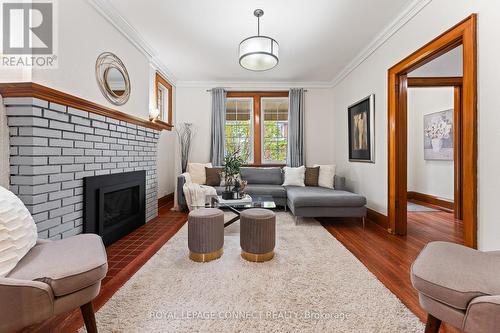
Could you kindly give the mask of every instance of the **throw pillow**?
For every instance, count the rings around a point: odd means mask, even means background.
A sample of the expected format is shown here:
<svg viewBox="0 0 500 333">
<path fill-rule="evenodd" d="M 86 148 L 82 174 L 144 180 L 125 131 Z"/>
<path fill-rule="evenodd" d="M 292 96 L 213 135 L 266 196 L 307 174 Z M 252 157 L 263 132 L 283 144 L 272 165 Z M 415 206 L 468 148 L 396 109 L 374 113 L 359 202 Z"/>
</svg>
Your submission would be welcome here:
<svg viewBox="0 0 500 333">
<path fill-rule="evenodd" d="M 206 175 L 206 185 L 211 186 L 219 186 L 221 181 L 221 176 L 220 176 L 223 169 L 219 167 L 212 167 L 214 168 L 209 167 L 205 167 Z"/>
<path fill-rule="evenodd" d="M 36 243 L 37 237 L 37 229 L 34 221 L 28 210 L 19 198 L 11 192 L 0 186 L 0 273 L 0 277 L 5 277 L 18 263 Z"/>
<path fill-rule="evenodd" d="M 306 167 L 305 172 L 305 180 L 304 182 L 306 186 L 312 186 L 316 187 L 318 186 L 318 182 L 320 167 L 318 166 L 316 167 Z"/>
<path fill-rule="evenodd" d="M 199 184 L 202 185 L 206 184 L 206 176 L 205 167 L 212 167 L 212 163 L 188 163 L 187 171 L 190 175 L 193 183 Z"/>
<path fill-rule="evenodd" d="M 294 168 L 290 167 L 283 167 L 285 178 L 283 185 L 284 186 L 300 186 L 304 187 L 305 186 L 304 182 L 305 174 L 305 168 L 306 167 L 303 166 Z"/>
<path fill-rule="evenodd" d="M 190 184 L 192 183 L 192 180 L 190 174 L 187 172 L 184 173 L 180 175 L 183 176 L 184 176 L 185 180 L 185 183 Z"/>
<path fill-rule="evenodd" d="M 334 187 L 334 179 L 336 166 L 334 165 L 314 165 L 320 167 L 319 171 L 318 184 L 320 187 L 324 187 L 333 189 Z"/>
</svg>

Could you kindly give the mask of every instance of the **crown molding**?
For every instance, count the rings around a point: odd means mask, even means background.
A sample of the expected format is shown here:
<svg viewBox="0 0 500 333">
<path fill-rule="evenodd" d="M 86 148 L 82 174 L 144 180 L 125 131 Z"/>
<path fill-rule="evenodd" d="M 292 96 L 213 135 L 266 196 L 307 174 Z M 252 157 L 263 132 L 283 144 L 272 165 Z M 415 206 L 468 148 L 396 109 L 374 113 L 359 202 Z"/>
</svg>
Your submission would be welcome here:
<svg viewBox="0 0 500 333">
<path fill-rule="evenodd" d="M 334 87 L 338 84 L 360 65 L 397 32 L 403 27 L 433 0 L 414 0 L 388 25 L 369 43 L 367 47 L 360 52 L 338 75 L 334 77 L 330 83 L 330 87 Z"/>
<path fill-rule="evenodd" d="M 269 81 L 247 81 L 249 82 L 241 81 L 178 81 L 176 85 L 178 87 L 195 87 L 200 88 L 225 87 L 229 89 L 278 89 L 301 88 L 332 88 L 330 82 L 314 81 L 299 81 L 291 82 Z"/>
<path fill-rule="evenodd" d="M 111 3 L 109 0 L 87 0 L 97 12 L 109 22 L 133 45 L 148 58 L 149 62 L 164 76 L 174 85 L 177 81 L 176 77 L 166 68 L 158 58 L 157 53 L 145 40 L 139 33 L 119 12 Z"/>
</svg>

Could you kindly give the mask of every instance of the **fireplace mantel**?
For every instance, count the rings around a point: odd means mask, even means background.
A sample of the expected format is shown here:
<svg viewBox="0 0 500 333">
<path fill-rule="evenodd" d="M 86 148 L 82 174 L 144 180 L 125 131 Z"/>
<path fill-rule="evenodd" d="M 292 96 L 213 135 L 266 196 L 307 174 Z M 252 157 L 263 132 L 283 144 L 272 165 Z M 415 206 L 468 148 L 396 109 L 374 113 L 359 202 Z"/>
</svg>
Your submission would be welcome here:
<svg viewBox="0 0 500 333">
<path fill-rule="evenodd" d="M 144 119 L 116 110 L 106 107 L 82 98 L 32 82 L 19 82 L 17 83 L 0 83 L 0 93 L 4 98 L 9 97 L 30 97 L 42 99 L 47 101 L 64 105 L 88 112 L 97 114 L 145 127 L 160 131 L 162 130 L 171 129 L 172 126 L 160 121 L 152 121 Z"/>
</svg>

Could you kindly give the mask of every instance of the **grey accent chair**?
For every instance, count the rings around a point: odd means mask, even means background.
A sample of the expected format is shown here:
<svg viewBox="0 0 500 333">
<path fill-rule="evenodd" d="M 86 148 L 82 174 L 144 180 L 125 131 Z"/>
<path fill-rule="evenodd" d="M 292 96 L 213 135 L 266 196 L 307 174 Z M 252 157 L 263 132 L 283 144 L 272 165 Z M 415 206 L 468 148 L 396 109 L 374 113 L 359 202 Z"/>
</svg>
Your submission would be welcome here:
<svg viewBox="0 0 500 333">
<path fill-rule="evenodd" d="M 458 244 L 443 242 L 430 242 L 421 252 L 411 268 L 411 282 L 418 292 L 420 305 L 429 313 L 425 333 L 438 332 L 442 321 L 450 324 L 466 332 L 481 333 L 487 333 L 500 332 L 500 252 L 481 252 Z"/>
<path fill-rule="evenodd" d="M 43 321 L 56 315 L 68 312 L 80 307 L 88 333 L 97 332 L 92 301 L 99 293 L 101 281 L 106 275 L 108 266 L 106 252 L 100 236 L 93 234 L 82 234 L 65 239 L 56 241 L 38 240 L 36 244 L 21 260 L 17 265 L 6 277 L 0 278 L 0 332 L 12 332 Z"/>
</svg>

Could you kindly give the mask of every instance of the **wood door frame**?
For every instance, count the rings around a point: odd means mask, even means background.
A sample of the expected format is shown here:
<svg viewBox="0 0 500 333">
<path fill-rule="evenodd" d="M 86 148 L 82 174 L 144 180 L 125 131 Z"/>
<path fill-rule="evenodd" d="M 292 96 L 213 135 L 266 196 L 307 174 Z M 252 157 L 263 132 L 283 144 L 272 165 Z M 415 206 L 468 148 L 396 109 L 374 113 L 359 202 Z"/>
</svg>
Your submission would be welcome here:
<svg viewBox="0 0 500 333">
<path fill-rule="evenodd" d="M 408 83 L 407 74 L 458 46 L 463 44 L 463 76 L 461 112 L 462 138 L 462 175 L 464 244 L 473 248 L 477 247 L 477 104 L 477 66 L 476 31 L 477 15 L 473 14 L 468 17 L 407 57 L 389 69 L 388 74 L 388 219 L 391 232 L 401 235 L 405 235 L 407 231 L 407 92 Z"/>
<path fill-rule="evenodd" d="M 458 86 L 462 86 L 463 82 L 462 77 L 408 77 L 408 87 L 443 87 Z"/>
<path fill-rule="evenodd" d="M 462 88 L 463 82 L 462 77 L 408 77 L 408 88 L 450 87 L 452 87 L 454 96 L 453 128 L 454 148 L 453 152 L 454 172 L 454 198 L 452 208 L 454 214 L 454 218 L 462 220 L 463 204 L 462 195 L 462 181 L 463 177 L 462 172 L 462 141 L 461 137 L 462 123 L 461 125 L 462 117 L 461 113 L 462 105 Z M 446 208 L 450 207 L 448 203 L 438 198 L 433 198 L 430 202 L 439 205 L 441 201 L 441 206 Z M 433 196 L 423 195 L 426 197 L 430 198 Z M 409 197 L 410 192 L 407 192 L 407 197 Z M 422 195 L 420 193 L 415 194 Z"/>
</svg>

